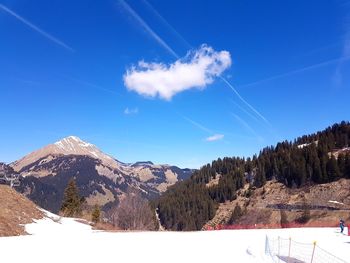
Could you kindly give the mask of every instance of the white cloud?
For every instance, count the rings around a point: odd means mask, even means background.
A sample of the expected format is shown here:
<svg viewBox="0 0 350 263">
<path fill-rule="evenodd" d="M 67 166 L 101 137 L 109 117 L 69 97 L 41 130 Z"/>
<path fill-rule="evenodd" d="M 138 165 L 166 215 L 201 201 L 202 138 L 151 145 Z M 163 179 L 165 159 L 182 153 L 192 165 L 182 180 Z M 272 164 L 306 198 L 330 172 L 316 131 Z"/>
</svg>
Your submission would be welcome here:
<svg viewBox="0 0 350 263">
<path fill-rule="evenodd" d="M 134 66 L 128 69 L 124 76 L 124 84 L 128 89 L 136 92 L 141 95 L 152 97 L 158 96 L 163 99 L 169 100 L 177 93 L 194 88 L 203 89 L 214 81 L 214 78 L 220 76 L 223 71 L 230 67 L 231 63 L 231 57 L 229 51 L 216 51 L 211 47 L 203 44 L 199 49 L 188 52 L 184 58 L 176 60 L 174 63 L 168 65 L 163 63 L 150 63 L 143 61 L 138 61 L 138 66 Z"/>
<path fill-rule="evenodd" d="M 205 139 L 208 143 L 209 142 L 221 140 L 225 137 L 224 136 L 223 134 L 215 134 L 215 135 L 208 137 Z"/>
<path fill-rule="evenodd" d="M 165 40 L 160 37 L 129 5 L 122 0 L 120 0 L 125 9 L 136 19 L 146 32 L 148 32 L 150 36 L 154 38 L 162 47 L 175 57 L 179 58 L 178 54 L 167 44 Z M 158 19 L 171 31 L 176 35 L 178 39 L 184 43 L 187 47 L 193 48 L 173 27 L 160 15 L 156 9 L 145 0 L 143 1 Z M 235 89 L 231 83 L 223 77 L 219 76 L 224 82 L 237 96 L 245 105 L 257 115 L 267 124 L 271 126 L 268 120 L 241 96 L 239 92 Z M 228 74 L 227 79 L 229 79 L 233 76 L 229 75 Z M 153 95 L 144 94 L 150 96 L 157 96 L 152 94 Z M 125 74 L 124 79 L 125 81 Z"/>
<path fill-rule="evenodd" d="M 133 108 L 129 109 L 128 107 L 124 110 L 124 114 L 129 115 L 133 114 L 137 114 L 138 112 L 138 108 L 136 107 L 137 108 Z"/>
</svg>

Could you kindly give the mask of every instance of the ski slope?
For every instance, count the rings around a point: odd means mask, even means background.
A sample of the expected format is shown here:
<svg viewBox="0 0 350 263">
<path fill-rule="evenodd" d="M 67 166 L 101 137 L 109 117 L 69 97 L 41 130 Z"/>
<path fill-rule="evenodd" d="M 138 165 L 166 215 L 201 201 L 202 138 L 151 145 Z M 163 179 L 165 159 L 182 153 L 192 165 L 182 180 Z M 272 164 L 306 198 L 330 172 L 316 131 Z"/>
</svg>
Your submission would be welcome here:
<svg viewBox="0 0 350 263">
<path fill-rule="evenodd" d="M 339 229 L 333 228 L 313 228 L 254 230 L 233 230 L 186 232 L 104 232 L 92 230 L 90 226 L 76 221 L 70 218 L 60 218 L 48 212 L 48 218 L 42 219 L 34 223 L 26 225 L 26 231 L 32 235 L 0 238 L 0 262 L 29 262 L 42 263 L 55 262 L 59 263 L 66 262 L 160 262 L 243 262 L 272 262 L 271 257 L 265 255 L 265 236 L 288 238 L 305 243 L 317 242 L 318 246 L 350 263 L 350 237 L 339 233 Z"/>
</svg>

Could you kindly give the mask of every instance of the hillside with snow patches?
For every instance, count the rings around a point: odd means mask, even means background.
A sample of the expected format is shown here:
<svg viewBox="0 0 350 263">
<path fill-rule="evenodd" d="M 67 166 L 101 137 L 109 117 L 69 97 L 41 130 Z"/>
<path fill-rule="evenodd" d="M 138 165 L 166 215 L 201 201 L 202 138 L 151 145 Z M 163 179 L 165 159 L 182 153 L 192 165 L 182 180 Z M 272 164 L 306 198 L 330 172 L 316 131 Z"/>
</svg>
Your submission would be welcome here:
<svg viewBox="0 0 350 263">
<path fill-rule="evenodd" d="M 100 159 L 104 164 L 108 164 L 112 167 L 117 168 L 123 165 L 115 159 L 99 150 L 96 146 L 90 143 L 86 142 L 75 136 L 70 136 L 51 144 L 48 145 L 25 156 L 19 160 L 12 163 L 12 166 L 15 170 L 20 171 L 25 167 L 38 160 L 47 156 L 52 155 L 80 155 L 91 156 L 89 157 Z"/>
<path fill-rule="evenodd" d="M 86 142 L 75 136 L 69 136 L 35 151 L 12 163 L 11 165 L 13 169 L 19 172 L 24 176 L 30 175 L 39 176 L 45 176 L 49 173 L 41 173 L 36 171 L 30 166 L 40 160 L 39 164 L 43 164 L 49 162 L 56 156 L 67 156 L 71 155 L 80 156 L 87 156 L 100 161 L 102 166 L 95 168 L 100 170 L 104 175 L 113 179 L 119 175 L 129 175 L 134 177 L 138 177 L 141 181 L 146 181 L 152 177 L 152 169 L 168 169 L 172 173 L 171 168 L 176 166 L 166 165 L 156 165 L 151 162 L 124 163 L 103 152 L 93 144 Z M 177 174 L 175 173 L 169 177 L 181 177 L 182 174 Z M 112 172 L 102 171 L 103 167 L 107 167 Z M 169 178 L 170 181 L 174 181 L 173 178 Z"/>
<path fill-rule="evenodd" d="M 125 262 L 248 262 L 287 262 L 286 256 L 290 255 L 291 262 L 311 262 L 312 254 L 315 262 L 350 262 L 350 256 L 348 252 L 350 237 L 340 233 L 338 228 L 257 229 L 184 232 L 170 232 L 166 231 L 148 232 L 128 232 L 119 231 L 110 232 L 93 229 L 91 223 L 83 219 L 79 219 L 62 217 L 44 210 L 35 206 L 31 202 L 8 186 L 0 186 L 0 226 L 4 227 L 0 233 L 1 262 L 33 262 L 37 263 L 56 262 L 108 262 L 112 261 Z M 19 230 L 23 225 L 23 231 Z M 348 233 L 346 227 L 344 233 Z M 18 226 L 18 230 L 13 227 Z M 317 245 L 313 245 L 315 240 Z"/>
<path fill-rule="evenodd" d="M 294 260 L 311 257 L 313 242 L 318 241 L 314 256 L 317 262 L 350 262 L 350 256 L 348 252 L 350 237 L 339 233 L 338 228 L 308 228 L 286 229 L 232 230 L 188 232 L 106 232 L 93 230 L 89 224 L 77 222 L 74 218 L 65 218 L 46 212 L 46 217 L 25 226 L 26 231 L 31 235 L 0 238 L 1 256 L 1 262 L 33 262 L 37 263 L 46 262 L 129 262 L 207 262 L 278 262 L 278 257 L 265 253 L 273 250 L 272 245 L 266 250 L 266 236 L 270 240 L 285 240 L 292 239 L 291 256 Z M 286 244 L 281 245 L 281 250 L 288 251 Z M 306 244 L 301 247 L 305 249 L 300 250 L 299 242 Z"/>
</svg>

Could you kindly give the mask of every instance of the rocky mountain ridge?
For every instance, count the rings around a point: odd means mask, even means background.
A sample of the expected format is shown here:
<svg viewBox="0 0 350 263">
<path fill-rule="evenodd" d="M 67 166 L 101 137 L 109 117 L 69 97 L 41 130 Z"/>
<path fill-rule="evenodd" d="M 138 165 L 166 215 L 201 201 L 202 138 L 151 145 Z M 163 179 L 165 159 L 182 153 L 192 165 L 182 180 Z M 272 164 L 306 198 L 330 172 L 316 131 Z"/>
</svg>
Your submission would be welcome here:
<svg viewBox="0 0 350 263">
<path fill-rule="evenodd" d="M 13 169 L 22 176 L 22 180 L 18 190 L 42 207 L 54 212 L 58 212 L 63 196 L 63 192 L 70 178 L 75 178 L 80 192 L 85 197 L 88 205 L 92 205 L 97 204 L 107 209 L 118 202 L 119 198 L 123 196 L 128 187 L 140 191 L 145 198 L 151 199 L 159 195 L 163 192 L 171 185 L 190 177 L 192 173 L 192 169 L 182 169 L 175 166 L 165 165 L 156 165 L 149 161 L 130 164 L 121 162 L 109 155 L 104 153 L 93 144 L 86 142 L 75 136 L 70 136 L 37 150 L 10 164 Z"/>
</svg>

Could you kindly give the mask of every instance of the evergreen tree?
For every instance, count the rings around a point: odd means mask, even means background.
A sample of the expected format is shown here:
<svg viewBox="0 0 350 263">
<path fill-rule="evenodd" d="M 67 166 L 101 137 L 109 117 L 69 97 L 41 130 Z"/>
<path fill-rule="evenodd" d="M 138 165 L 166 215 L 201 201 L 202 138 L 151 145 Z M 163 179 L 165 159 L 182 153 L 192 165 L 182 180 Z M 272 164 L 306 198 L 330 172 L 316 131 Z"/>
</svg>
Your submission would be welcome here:
<svg viewBox="0 0 350 263">
<path fill-rule="evenodd" d="M 323 152 L 322 158 L 320 159 L 321 161 L 321 167 L 322 175 L 320 183 L 327 183 L 329 178 L 328 179 L 327 167 L 328 159 L 327 152 Z"/>
<path fill-rule="evenodd" d="M 92 222 L 96 223 L 95 224 L 99 222 L 100 220 L 101 212 L 100 207 L 96 204 L 94 207 L 94 208 L 91 215 L 92 219 Z"/>
<path fill-rule="evenodd" d="M 64 192 L 64 198 L 62 203 L 61 210 L 64 215 L 68 217 L 79 216 L 81 212 L 81 208 L 82 204 L 85 200 L 79 196 L 78 189 L 77 187 L 74 179 L 71 179 L 68 184 Z"/>
<path fill-rule="evenodd" d="M 280 223 L 282 228 L 286 226 L 288 223 L 287 215 L 285 211 L 286 210 L 280 210 Z"/>
<path fill-rule="evenodd" d="M 236 204 L 236 205 L 228 222 L 229 225 L 231 225 L 237 222 L 237 221 L 243 214 L 241 207 L 240 208 L 239 204 Z"/>
<path fill-rule="evenodd" d="M 264 166 L 260 161 L 258 164 L 257 172 L 256 170 L 256 175 L 254 179 L 254 185 L 257 187 L 262 187 L 266 182 L 266 176 Z"/>
<path fill-rule="evenodd" d="M 278 180 L 280 174 L 278 166 L 276 157 L 274 158 L 273 159 L 273 167 L 272 165 L 273 169 L 273 175 L 272 179 L 276 179 Z"/>
<path fill-rule="evenodd" d="M 338 157 L 337 161 L 340 175 L 340 177 L 345 177 L 346 172 L 345 169 L 346 162 L 346 158 L 344 154 L 339 154 Z"/>
<path fill-rule="evenodd" d="M 338 178 L 340 174 L 337 162 L 334 155 L 333 154 L 329 160 L 328 159 L 327 166 L 327 173 L 329 181 L 333 181 L 337 179 L 339 179 Z"/>
<path fill-rule="evenodd" d="M 350 178 L 350 154 L 349 151 L 346 155 L 345 160 L 344 177 L 349 178 Z"/>
</svg>

